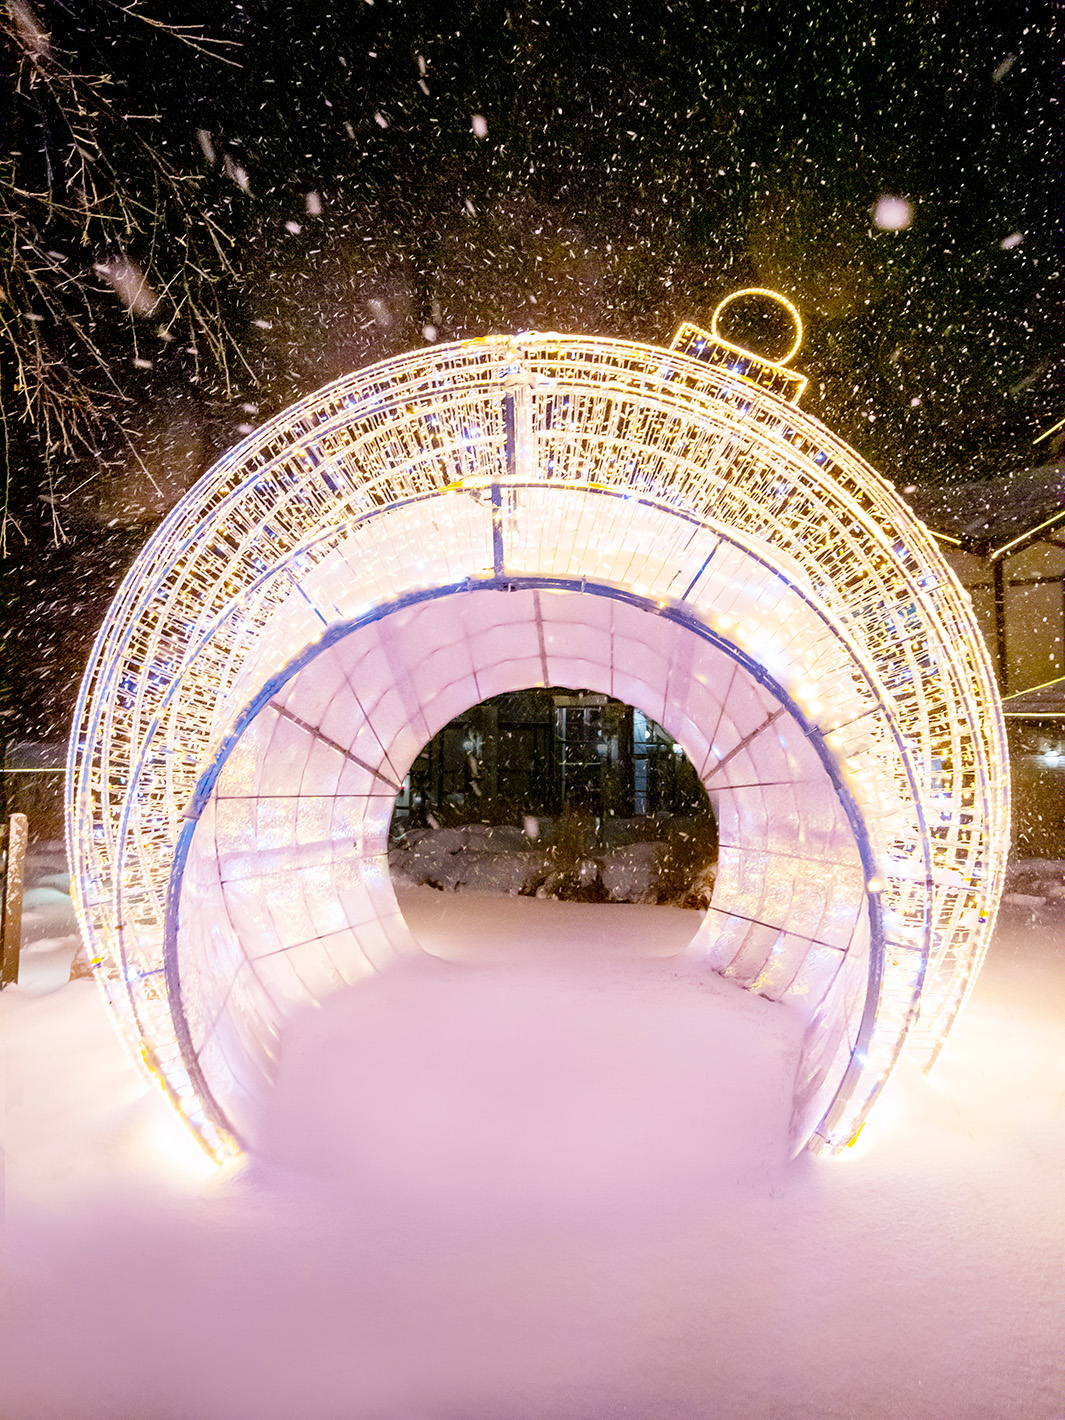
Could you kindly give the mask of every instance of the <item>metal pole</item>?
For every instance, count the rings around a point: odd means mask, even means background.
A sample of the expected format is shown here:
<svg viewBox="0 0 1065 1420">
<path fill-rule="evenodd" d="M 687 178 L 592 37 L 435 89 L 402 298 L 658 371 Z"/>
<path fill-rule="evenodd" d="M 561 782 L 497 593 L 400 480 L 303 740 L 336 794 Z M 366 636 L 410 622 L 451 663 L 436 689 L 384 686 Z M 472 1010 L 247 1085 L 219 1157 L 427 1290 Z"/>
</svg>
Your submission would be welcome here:
<svg viewBox="0 0 1065 1420">
<path fill-rule="evenodd" d="M 25 860 L 28 837 L 28 820 L 25 814 L 13 813 L 10 817 L 7 829 L 6 867 L 3 898 L 2 937 L 0 956 L 0 988 L 18 981 Z"/>
<path fill-rule="evenodd" d="M 1001 694 L 1006 695 L 1008 687 L 1007 622 L 1006 611 L 1006 589 L 1004 559 L 999 558 L 992 562 L 998 676 Z"/>
</svg>

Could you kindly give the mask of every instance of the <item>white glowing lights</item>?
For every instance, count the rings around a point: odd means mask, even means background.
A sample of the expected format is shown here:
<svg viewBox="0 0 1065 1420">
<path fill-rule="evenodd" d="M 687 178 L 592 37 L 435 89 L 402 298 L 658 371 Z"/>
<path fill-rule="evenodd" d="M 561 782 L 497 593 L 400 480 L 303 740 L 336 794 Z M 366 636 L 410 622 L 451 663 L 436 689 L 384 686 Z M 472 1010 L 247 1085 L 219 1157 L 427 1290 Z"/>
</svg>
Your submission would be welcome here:
<svg viewBox="0 0 1065 1420">
<path fill-rule="evenodd" d="M 621 341 L 533 333 L 427 348 L 346 377 L 271 421 L 225 457 L 174 510 L 138 558 L 102 627 L 82 692 L 71 753 L 69 826 L 76 898 L 100 979 L 127 1038 L 215 1158 L 236 1148 L 248 1096 L 269 1073 L 285 1013 L 417 948 L 394 902 L 385 853 L 393 796 L 421 745 L 452 716 L 489 695 L 534 684 L 578 685 L 624 698 L 665 725 L 699 770 L 720 818 L 721 862 L 713 903 L 690 951 L 710 968 L 804 1013 L 810 1025 L 796 1092 L 794 1142 L 835 1150 L 852 1139 L 906 1039 L 933 1057 L 980 965 L 998 900 L 1005 854 L 1008 788 L 998 703 L 969 605 L 929 537 L 880 477 L 796 405 L 803 377 L 717 337 L 715 332 L 684 325 L 670 350 Z"/>
</svg>

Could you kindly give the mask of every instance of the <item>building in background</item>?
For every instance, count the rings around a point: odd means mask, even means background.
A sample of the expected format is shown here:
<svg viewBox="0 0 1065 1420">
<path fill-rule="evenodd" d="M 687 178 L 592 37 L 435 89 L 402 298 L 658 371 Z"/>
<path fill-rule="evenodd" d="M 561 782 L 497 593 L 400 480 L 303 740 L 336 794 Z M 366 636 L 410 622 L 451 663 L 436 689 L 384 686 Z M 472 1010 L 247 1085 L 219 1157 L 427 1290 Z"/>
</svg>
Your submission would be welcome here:
<svg viewBox="0 0 1065 1420">
<path fill-rule="evenodd" d="M 662 727 L 639 710 L 602 694 L 560 688 L 536 688 L 490 698 L 455 718 L 428 743 L 414 763 L 397 800 L 395 829 L 458 822 L 519 823 L 527 815 L 557 818 L 566 808 L 586 815 L 601 829 L 607 822 L 655 815 L 688 816 L 706 811 L 706 795 L 688 758 Z"/>
<path fill-rule="evenodd" d="M 67 745 L 62 741 L 38 742 L 0 740 L 0 821 L 6 822 L 11 813 L 23 813 L 27 816 L 31 840 L 62 841 L 64 837 L 64 788 Z"/>
<path fill-rule="evenodd" d="M 941 488 L 914 489 L 906 496 L 938 540 L 947 559 L 972 598 L 976 614 L 992 655 L 1001 693 L 1005 698 L 1065 675 L 1065 465 L 1057 464 L 1013 473 L 1008 477 Z"/>
<path fill-rule="evenodd" d="M 1013 792 L 1013 844 L 1016 857 L 1065 859 L 1065 466 L 1059 463 L 997 479 L 940 489 L 921 489 L 909 494 L 913 506 L 937 538 L 949 563 L 969 592 L 995 666 L 1002 696 L 1010 751 Z"/>
<path fill-rule="evenodd" d="M 1034 858 L 1065 861 L 1065 678 L 1059 678 L 1044 685 L 1009 696 L 1003 702 L 1011 759 L 1014 856 L 1018 859 Z"/>
</svg>

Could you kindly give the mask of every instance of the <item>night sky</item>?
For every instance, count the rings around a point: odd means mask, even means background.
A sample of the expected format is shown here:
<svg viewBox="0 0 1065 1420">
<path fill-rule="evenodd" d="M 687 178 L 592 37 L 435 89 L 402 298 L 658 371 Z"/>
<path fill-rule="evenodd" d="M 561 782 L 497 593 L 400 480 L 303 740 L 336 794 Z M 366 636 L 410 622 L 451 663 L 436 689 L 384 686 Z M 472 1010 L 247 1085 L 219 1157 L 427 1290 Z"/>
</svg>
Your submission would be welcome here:
<svg viewBox="0 0 1065 1420">
<path fill-rule="evenodd" d="M 682 318 L 705 323 L 723 295 L 746 284 L 775 286 L 799 305 L 807 331 L 796 365 L 811 377 L 804 404 L 900 486 L 1002 476 L 1061 458 L 1061 436 L 1032 442 L 1065 414 L 1061 349 L 1064 10 L 1053 4 L 860 0 L 843 3 L 428 4 L 395 0 L 220 4 L 35 3 L 9 5 L 3 44 L 5 150 L 0 195 L 6 206 L 0 359 L 9 478 L 0 631 L 0 733 L 13 740 L 64 738 L 81 669 L 118 578 L 169 506 L 216 457 L 262 419 L 341 373 L 420 344 L 507 329 L 565 329 L 667 343 Z M 730 333 L 768 348 L 781 334 L 769 320 Z M 20 389 L 17 362 L 34 346 L 37 375 Z"/>
</svg>

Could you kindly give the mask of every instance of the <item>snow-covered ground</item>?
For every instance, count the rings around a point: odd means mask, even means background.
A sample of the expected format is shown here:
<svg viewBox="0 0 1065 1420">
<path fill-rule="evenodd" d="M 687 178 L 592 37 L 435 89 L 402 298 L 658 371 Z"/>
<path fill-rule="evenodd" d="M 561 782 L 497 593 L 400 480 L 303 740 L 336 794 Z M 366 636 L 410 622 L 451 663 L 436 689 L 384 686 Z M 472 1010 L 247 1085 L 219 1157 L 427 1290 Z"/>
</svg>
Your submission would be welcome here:
<svg viewBox="0 0 1065 1420">
<path fill-rule="evenodd" d="M 143 1088 L 114 1038 L 89 980 L 49 990 L 48 951 L 29 954 L 22 984 L 0 995 L 0 1046 L 6 1083 L 4 1268 L 0 1299 L 0 1414 L 7 1420 L 437 1420 L 731 1420 L 850 1420 L 1062 1420 L 1065 1403 L 1065 932 L 1058 917 L 1024 902 L 1008 908 L 977 990 L 931 1080 L 902 1067 L 855 1147 L 839 1160 L 784 1159 L 787 1101 L 798 1038 L 789 1012 L 716 980 L 703 987 L 669 961 L 699 923 L 690 910 L 441 893 L 423 888 L 403 893 L 404 911 L 425 944 L 444 958 L 381 977 L 293 1021 L 273 1097 L 262 1102 L 255 1152 L 241 1167 L 213 1174 L 158 1095 Z"/>
</svg>

